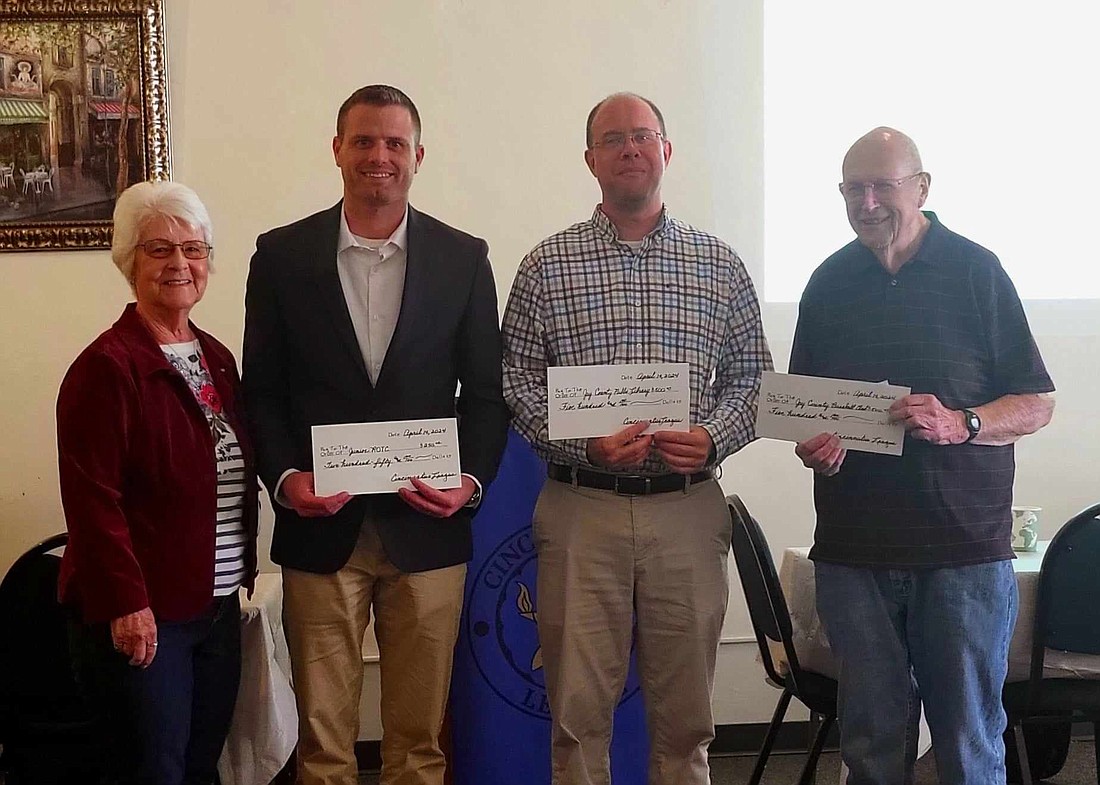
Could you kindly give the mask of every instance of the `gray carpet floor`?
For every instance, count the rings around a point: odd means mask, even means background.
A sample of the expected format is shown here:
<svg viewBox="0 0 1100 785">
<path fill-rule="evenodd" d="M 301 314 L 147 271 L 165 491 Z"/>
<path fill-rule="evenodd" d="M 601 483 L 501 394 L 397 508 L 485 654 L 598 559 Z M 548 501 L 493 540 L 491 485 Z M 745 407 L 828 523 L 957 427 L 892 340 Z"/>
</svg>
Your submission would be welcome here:
<svg viewBox="0 0 1100 785">
<path fill-rule="evenodd" d="M 1075 739 L 1071 744 L 1067 762 L 1059 774 L 1045 782 L 1054 785 L 1095 785 L 1099 782 L 1094 765 L 1093 743 L 1091 739 Z M 712 785 L 745 785 L 752 771 L 755 762 L 752 756 L 711 757 Z M 763 779 L 763 785 L 791 785 L 796 782 L 805 757 L 797 754 L 774 754 L 770 760 Z M 820 757 L 817 781 L 819 785 L 835 785 L 839 780 L 840 761 L 838 752 L 827 753 Z M 931 753 L 918 761 L 915 785 L 941 785 L 936 774 L 934 761 Z M 365 774 L 360 777 L 360 785 L 378 785 L 377 774 Z M 518 782 L 506 785 L 526 785 Z"/>
</svg>

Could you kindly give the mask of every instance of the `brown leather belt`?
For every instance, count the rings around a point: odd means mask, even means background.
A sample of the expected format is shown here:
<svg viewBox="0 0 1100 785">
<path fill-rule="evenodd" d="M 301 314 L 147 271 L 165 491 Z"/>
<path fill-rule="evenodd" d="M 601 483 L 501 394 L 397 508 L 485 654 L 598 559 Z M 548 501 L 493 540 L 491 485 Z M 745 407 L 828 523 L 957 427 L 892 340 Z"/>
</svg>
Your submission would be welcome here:
<svg viewBox="0 0 1100 785">
<path fill-rule="evenodd" d="M 650 476 L 614 474 L 561 464 L 550 463 L 548 467 L 548 477 L 557 481 L 594 489 L 609 490 L 621 495 L 644 495 L 677 491 L 684 491 L 691 485 L 713 479 L 713 470 L 704 470 L 688 476 L 674 473 Z"/>
</svg>

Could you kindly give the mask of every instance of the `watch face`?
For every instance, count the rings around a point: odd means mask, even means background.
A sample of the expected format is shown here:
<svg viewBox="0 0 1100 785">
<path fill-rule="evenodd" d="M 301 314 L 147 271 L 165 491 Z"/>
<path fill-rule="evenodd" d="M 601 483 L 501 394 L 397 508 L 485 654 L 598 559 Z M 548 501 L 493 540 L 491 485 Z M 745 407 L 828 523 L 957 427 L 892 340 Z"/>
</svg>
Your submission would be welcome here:
<svg viewBox="0 0 1100 785">
<path fill-rule="evenodd" d="M 971 435 L 977 434 L 981 426 L 981 420 L 975 412 L 968 410 L 964 411 L 966 426 Z"/>
</svg>

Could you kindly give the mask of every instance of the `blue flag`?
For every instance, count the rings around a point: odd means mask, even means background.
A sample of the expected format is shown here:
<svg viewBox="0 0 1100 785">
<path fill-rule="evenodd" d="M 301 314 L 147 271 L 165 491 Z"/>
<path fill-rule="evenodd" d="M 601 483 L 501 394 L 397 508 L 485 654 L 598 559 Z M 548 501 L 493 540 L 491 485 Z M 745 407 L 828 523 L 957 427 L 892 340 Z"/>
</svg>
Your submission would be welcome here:
<svg viewBox="0 0 1100 785">
<path fill-rule="evenodd" d="M 468 570 L 462 624 L 456 649 L 450 704 L 454 785 L 550 785 L 550 718 L 537 631 L 536 554 L 530 526 L 537 498 L 546 477 L 546 467 L 523 438 L 511 430 L 498 476 L 488 488 L 474 523 L 474 554 Z M 643 706 L 634 659 L 615 718 L 611 754 L 614 785 L 645 785 L 648 751 Z"/>
</svg>

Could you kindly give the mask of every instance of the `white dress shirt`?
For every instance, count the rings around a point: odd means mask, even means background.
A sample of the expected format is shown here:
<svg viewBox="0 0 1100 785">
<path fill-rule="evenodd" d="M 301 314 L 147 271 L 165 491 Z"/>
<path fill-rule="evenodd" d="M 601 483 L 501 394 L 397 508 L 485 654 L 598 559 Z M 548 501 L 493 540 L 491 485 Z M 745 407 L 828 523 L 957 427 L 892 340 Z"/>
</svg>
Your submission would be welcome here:
<svg viewBox="0 0 1100 785">
<path fill-rule="evenodd" d="M 348 226 L 346 217 L 342 212 L 337 249 L 337 269 L 345 299 L 368 374 L 372 384 L 376 383 L 400 314 L 407 261 L 407 232 L 408 210 L 405 216 L 390 237 L 385 239 L 364 238 L 353 234 Z"/>
</svg>

